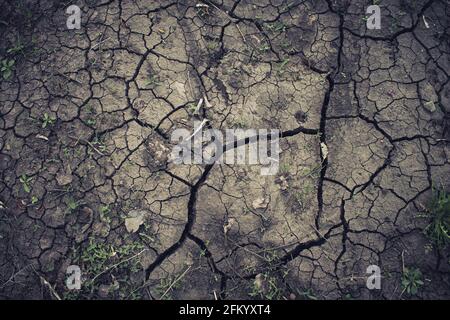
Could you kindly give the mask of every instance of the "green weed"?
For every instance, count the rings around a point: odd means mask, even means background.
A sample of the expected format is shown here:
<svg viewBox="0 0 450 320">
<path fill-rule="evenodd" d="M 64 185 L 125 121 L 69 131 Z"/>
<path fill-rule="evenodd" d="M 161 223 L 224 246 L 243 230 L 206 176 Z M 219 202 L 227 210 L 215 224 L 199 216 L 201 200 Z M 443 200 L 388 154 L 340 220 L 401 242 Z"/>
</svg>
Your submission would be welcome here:
<svg viewBox="0 0 450 320">
<path fill-rule="evenodd" d="M 145 87 L 153 87 L 153 88 L 158 86 L 161 82 L 160 78 L 156 75 L 151 75 L 148 79 L 144 80 L 143 84 L 144 84 Z"/>
<path fill-rule="evenodd" d="M 283 22 L 279 21 L 273 23 L 269 23 L 265 25 L 265 26 L 268 31 L 276 33 L 277 32 L 285 32 L 286 28 L 286 26 Z"/>
<path fill-rule="evenodd" d="M 450 243 L 450 196 L 445 190 L 441 189 L 437 189 L 433 188 L 432 193 L 432 197 L 429 204 L 426 212 L 426 216 L 430 218 L 431 221 L 424 231 L 427 236 L 438 248 L 443 249 L 447 247 Z"/>
<path fill-rule="evenodd" d="M 31 200 L 31 204 L 33 204 L 33 205 L 37 203 L 39 200 L 37 197 L 38 196 L 32 196 Z"/>
<path fill-rule="evenodd" d="M 297 290 L 297 291 L 302 298 L 306 300 L 318 300 L 317 296 L 316 296 L 311 288 L 307 288 L 309 289 L 301 290 Z"/>
<path fill-rule="evenodd" d="M 67 211 L 71 212 L 75 210 L 79 207 L 80 203 L 79 202 L 74 200 L 73 198 L 69 198 L 67 202 Z"/>
<path fill-rule="evenodd" d="M 19 179 L 20 183 L 21 182 L 23 189 L 26 193 L 30 193 L 31 189 L 30 187 L 30 183 L 32 179 L 32 178 L 27 176 L 26 174 L 22 174 Z"/>
<path fill-rule="evenodd" d="M 56 120 L 57 119 L 51 116 L 47 113 L 44 113 L 42 120 L 42 128 L 45 128 L 54 124 Z"/>
<path fill-rule="evenodd" d="M 401 284 L 403 289 L 402 293 L 406 291 L 407 294 L 413 295 L 417 294 L 417 293 L 419 289 L 424 283 L 422 279 L 423 277 L 421 271 L 417 268 L 405 268 L 403 272 L 402 277 Z"/>
</svg>

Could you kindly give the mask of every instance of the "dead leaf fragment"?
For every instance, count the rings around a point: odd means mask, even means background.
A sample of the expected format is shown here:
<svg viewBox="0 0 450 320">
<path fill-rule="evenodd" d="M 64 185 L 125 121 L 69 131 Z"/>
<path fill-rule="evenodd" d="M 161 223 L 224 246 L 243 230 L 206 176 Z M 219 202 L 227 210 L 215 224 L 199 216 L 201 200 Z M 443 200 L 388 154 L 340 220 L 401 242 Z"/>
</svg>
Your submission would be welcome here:
<svg viewBox="0 0 450 320">
<path fill-rule="evenodd" d="M 138 230 L 140 226 L 143 222 L 143 219 L 140 217 L 137 217 L 133 218 L 126 218 L 125 221 L 125 226 L 128 232 L 133 233 L 134 233 Z"/>
<path fill-rule="evenodd" d="M 267 208 L 268 204 L 268 200 L 264 198 L 256 198 L 252 203 L 253 208 L 256 209 L 263 209 Z"/>
<path fill-rule="evenodd" d="M 261 274 L 257 274 L 255 278 L 254 284 L 256 289 L 260 291 L 262 290 L 264 280 L 263 279 L 263 274 L 259 273 Z"/>
<path fill-rule="evenodd" d="M 231 230 L 232 226 L 236 223 L 236 219 L 234 218 L 229 218 L 227 222 L 224 226 L 223 229 L 224 227 L 224 233 L 225 235 Z"/>
<path fill-rule="evenodd" d="M 134 210 L 129 213 L 127 218 L 125 218 L 125 226 L 127 231 L 131 233 L 135 233 L 143 223 L 145 215 L 145 211 L 139 210 Z"/>
</svg>

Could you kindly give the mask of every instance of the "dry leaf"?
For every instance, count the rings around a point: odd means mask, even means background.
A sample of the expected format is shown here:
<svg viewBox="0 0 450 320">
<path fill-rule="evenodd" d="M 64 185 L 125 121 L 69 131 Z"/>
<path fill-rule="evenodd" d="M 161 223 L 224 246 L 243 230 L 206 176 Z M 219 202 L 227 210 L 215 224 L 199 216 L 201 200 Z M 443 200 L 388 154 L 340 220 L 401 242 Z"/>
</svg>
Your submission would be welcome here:
<svg viewBox="0 0 450 320">
<path fill-rule="evenodd" d="M 255 288 L 259 291 L 262 291 L 263 289 L 264 283 L 263 274 L 259 273 L 261 274 L 257 274 L 255 278 L 254 283 Z"/>
<path fill-rule="evenodd" d="M 201 98 L 198 103 L 193 113 L 194 115 L 198 115 L 201 107 L 203 103 L 203 99 Z"/>
<path fill-rule="evenodd" d="M 205 104 L 208 109 L 212 107 L 212 106 L 206 96 L 207 95 L 203 95 L 203 97 Z"/>
<path fill-rule="evenodd" d="M 224 228 L 224 233 L 225 235 L 229 232 L 232 227 L 236 222 L 236 219 L 235 218 L 232 218 L 228 219 L 227 225 L 226 223 L 223 228 Z"/>
<path fill-rule="evenodd" d="M 135 233 L 143 223 L 144 221 L 145 211 L 139 210 L 134 210 L 129 213 L 129 214 L 127 218 L 125 218 L 125 226 L 127 231 L 131 233 Z"/>
<path fill-rule="evenodd" d="M 138 230 L 140 226 L 143 222 L 142 218 L 138 217 L 136 218 L 126 218 L 125 221 L 125 226 L 128 232 L 133 233 L 134 233 Z"/>
<path fill-rule="evenodd" d="M 252 203 L 253 208 L 256 209 L 263 209 L 267 208 L 268 203 L 267 199 L 263 198 L 256 198 Z"/>
</svg>

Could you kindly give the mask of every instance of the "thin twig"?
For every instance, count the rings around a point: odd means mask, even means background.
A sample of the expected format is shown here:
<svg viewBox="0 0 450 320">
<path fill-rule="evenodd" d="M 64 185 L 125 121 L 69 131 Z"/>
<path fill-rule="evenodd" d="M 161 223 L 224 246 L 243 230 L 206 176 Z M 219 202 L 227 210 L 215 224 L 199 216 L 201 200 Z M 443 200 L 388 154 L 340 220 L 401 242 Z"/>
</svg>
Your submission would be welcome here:
<svg viewBox="0 0 450 320">
<path fill-rule="evenodd" d="M 243 39 L 244 43 L 248 44 L 247 43 L 245 37 L 238 25 L 239 24 L 235 23 L 236 26 Z"/>
<path fill-rule="evenodd" d="M 203 119 L 203 120 L 199 126 L 194 131 L 192 135 L 185 139 L 185 141 L 188 141 L 197 134 L 208 121 L 207 119 Z"/>
<path fill-rule="evenodd" d="M 142 254 L 144 252 L 148 250 L 147 248 L 142 250 L 138 253 L 113 265 L 107 268 L 95 276 L 93 276 L 95 277 L 91 280 L 93 284 L 95 280 L 101 275 L 115 268 L 121 264 L 122 264 L 135 258 Z"/>
<path fill-rule="evenodd" d="M 40 275 L 35 271 L 38 276 L 39 276 L 41 281 L 47 286 L 49 290 L 57 300 L 62 300 L 58 293 L 56 291 L 53 287 L 44 277 Z"/>
<path fill-rule="evenodd" d="M 205 99 L 201 98 L 198 103 L 193 113 L 195 115 L 197 115 L 199 112 L 204 100 Z"/>
<path fill-rule="evenodd" d="M 102 40 L 93 46 L 90 50 L 94 50 L 96 47 L 109 40 L 111 38 L 109 37 L 104 40 Z M 103 34 L 102 37 L 103 39 Z"/>
<path fill-rule="evenodd" d="M 92 143 L 86 140 L 83 141 L 85 142 L 95 151 L 99 154 L 99 155 L 104 156 L 104 154 L 94 146 L 93 145 Z"/>
<path fill-rule="evenodd" d="M 405 270 L 404 257 L 404 251 L 403 249 L 401 254 L 402 264 L 402 271 L 404 274 Z"/>
<path fill-rule="evenodd" d="M 10 282 L 18 275 L 28 268 L 29 267 L 33 265 L 34 264 L 30 264 L 26 266 L 15 273 L 13 273 L 9 279 L 7 281 L 0 285 L 0 288 L 2 288 L 8 284 Z"/>
<path fill-rule="evenodd" d="M 187 70 L 187 75 L 189 88 L 193 99 L 195 99 L 195 96 L 193 88 L 191 84 L 190 76 L 190 72 L 188 71 Z"/>
<path fill-rule="evenodd" d="M 81 141 L 87 144 L 95 151 L 96 151 L 99 155 L 104 156 L 106 155 L 103 153 L 95 147 L 92 143 L 87 140 L 79 138 L 74 138 L 76 137 L 68 136 L 72 139 L 77 141 L 78 144 L 78 141 Z"/>
</svg>

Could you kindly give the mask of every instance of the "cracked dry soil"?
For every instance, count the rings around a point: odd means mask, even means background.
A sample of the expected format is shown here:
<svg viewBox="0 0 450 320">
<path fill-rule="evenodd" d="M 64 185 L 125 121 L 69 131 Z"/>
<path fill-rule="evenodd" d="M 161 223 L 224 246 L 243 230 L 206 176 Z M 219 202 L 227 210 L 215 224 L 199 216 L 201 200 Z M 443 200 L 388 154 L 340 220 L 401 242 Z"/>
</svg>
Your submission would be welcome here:
<svg viewBox="0 0 450 320">
<path fill-rule="evenodd" d="M 428 223 L 422 214 L 429 200 L 433 184 L 449 187 L 449 141 L 450 83 L 449 0 L 381 0 L 381 30 L 367 30 L 364 18 L 369 1 L 301 0 L 264 0 L 160 1 L 126 0 L 76 1 L 82 11 L 81 30 L 67 30 L 65 4 L 53 0 L 2 0 L 0 16 L 1 57 L 15 60 L 11 76 L 0 83 L 0 298 L 63 299 L 307 299 L 371 299 L 450 298 L 449 251 L 433 248 L 422 231 Z M 167 160 L 171 132 L 179 127 L 193 130 L 193 109 L 202 97 L 208 97 L 200 116 L 209 120 L 210 128 L 272 128 L 282 130 L 279 174 L 261 177 L 259 165 L 175 165 Z M 405 267 L 421 269 L 424 284 L 414 296 L 403 291 L 401 282 Z M 366 288 L 367 266 L 379 265 L 382 275 L 380 291 Z M 66 283 L 68 265 L 81 267 L 81 290 L 68 290 Z M 125 223 L 130 216 L 140 220 L 131 233 Z"/>
</svg>

